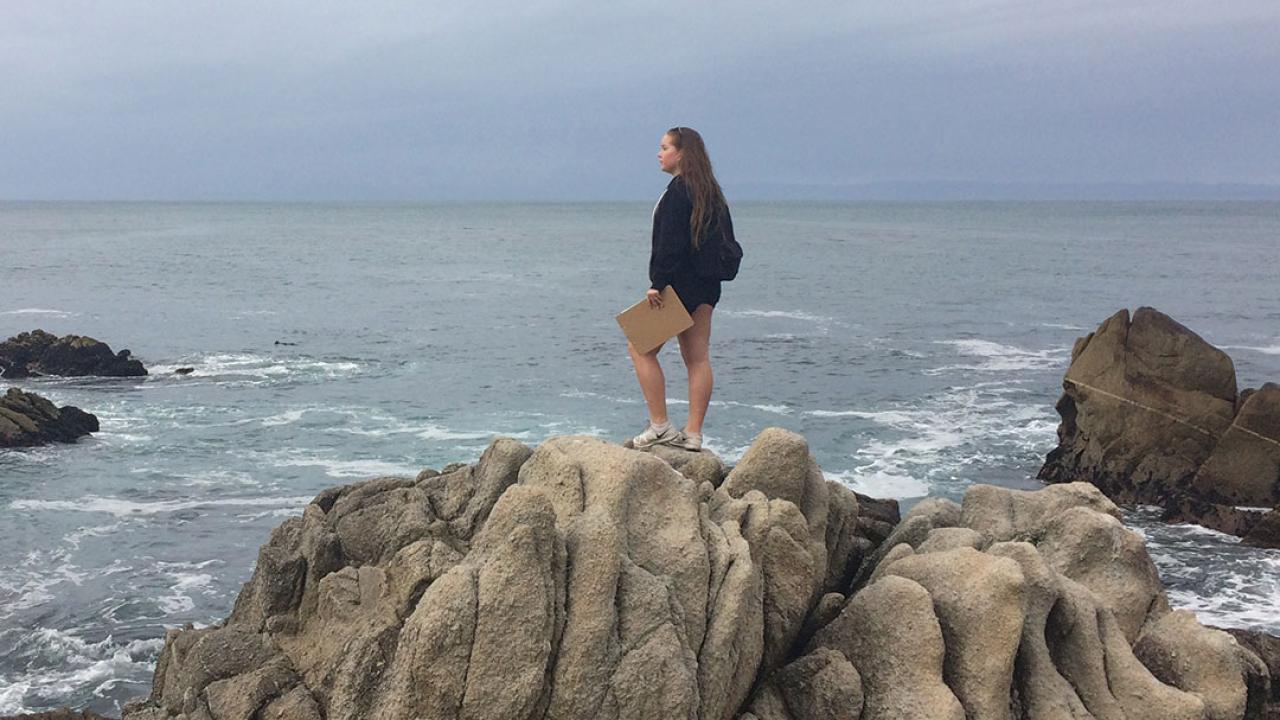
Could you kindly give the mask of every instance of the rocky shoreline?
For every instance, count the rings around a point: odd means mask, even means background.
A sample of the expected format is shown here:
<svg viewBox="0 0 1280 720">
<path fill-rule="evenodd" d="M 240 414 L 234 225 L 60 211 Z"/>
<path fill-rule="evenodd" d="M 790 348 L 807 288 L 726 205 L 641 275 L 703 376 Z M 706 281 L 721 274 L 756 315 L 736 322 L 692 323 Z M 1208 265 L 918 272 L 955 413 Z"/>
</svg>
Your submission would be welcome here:
<svg viewBox="0 0 1280 720">
<path fill-rule="evenodd" d="M 1228 633 L 1201 626 L 1189 612 L 1171 610 L 1141 538 L 1121 525 L 1116 506 L 1092 485 L 1070 482 L 1031 493 L 975 484 L 960 503 L 929 498 L 891 526 L 886 509 L 823 477 L 803 438 L 777 428 L 764 431 L 731 471 L 709 453 L 644 453 L 584 437 L 552 438 L 534 450 L 508 438 L 495 440 L 477 463 L 406 478 L 381 478 L 328 490 L 272 533 L 229 618 L 218 627 L 169 631 L 150 696 L 125 708 L 126 720 L 258 718 L 686 718 L 735 720 L 808 720 L 820 718 L 1264 718 L 1272 681 L 1267 664 Z"/>
<path fill-rule="evenodd" d="M 661 446 L 642 452 L 587 437 L 557 437 L 533 449 L 507 437 L 495 439 L 477 462 L 330 488 L 272 532 L 229 617 L 218 626 L 169 631 L 149 695 L 125 706 L 124 720 L 302 720 L 380 718 L 687 718 L 691 720 L 778 720 L 938 718 L 1164 720 L 1280 718 L 1280 639 L 1263 633 L 1203 626 L 1191 612 L 1172 610 L 1141 537 L 1122 526 L 1116 503 L 1160 505 L 1167 521 L 1199 523 L 1261 546 L 1280 547 L 1280 385 L 1238 390 L 1231 358 L 1154 308 L 1118 312 L 1076 343 L 1059 402 L 1059 441 L 1038 475 L 1051 484 L 1035 493 L 973 484 L 960 503 L 929 497 L 901 518 L 896 501 L 871 499 L 824 477 L 802 437 L 776 427 L 764 430 L 732 469 L 710 452 L 691 453 Z M 70 441 L 98 428 L 94 416 L 12 388 L 0 401 L 0 444 Z M 90 339 L 25 333 L 0 345 L 0 368 L 33 374 L 89 365 L 59 362 L 29 348 L 73 344 L 105 362 L 141 363 Z M 59 720 L 103 716 L 61 710 L 13 718 Z"/>
</svg>

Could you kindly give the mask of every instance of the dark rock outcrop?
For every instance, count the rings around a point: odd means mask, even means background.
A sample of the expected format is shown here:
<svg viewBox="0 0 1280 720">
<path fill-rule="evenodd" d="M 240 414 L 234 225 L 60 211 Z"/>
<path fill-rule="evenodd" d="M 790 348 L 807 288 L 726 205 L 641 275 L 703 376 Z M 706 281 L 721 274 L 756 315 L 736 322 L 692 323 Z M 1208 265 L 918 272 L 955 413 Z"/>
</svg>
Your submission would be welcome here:
<svg viewBox="0 0 1280 720">
<path fill-rule="evenodd" d="M 0 447 L 25 447 L 42 445 L 54 442 L 74 442 L 79 438 L 99 430 L 99 424 L 96 417 L 73 406 L 56 407 L 52 402 L 33 393 L 24 392 L 16 388 L 10 388 L 4 396 L 0 396 Z"/>
<path fill-rule="evenodd" d="M 962 503 L 923 501 L 878 543 L 862 529 L 863 507 L 875 507 L 884 523 L 891 509 L 826 481 L 801 436 L 769 428 L 722 479 L 689 479 L 658 456 L 583 437 L 553 437 L 535 450 L 498 438 L 477 462 L 408 478 L 382 478 L 330 490 L 274 531 L 224 625 L 169 632 L 149 697 L 125 707 L 126 720 L 412 718 L 778 720 L 925 718 L 1084 718 L 1182 720 L 1243 716 L 1267 692 L 1265 667 L 1228 636 L 1172 613 L 1140 538 L 1120 525 L 1115 506 L 1090 484 L 1059 485 L 1034 493 L 975 486 Z M 1137 648 L 1144 647 L 1162 676 L 1142 664 Z"/>
<path fill-rule="evenodd" d="M 1280 386 L 1269 383 L 1258 390 L 1238 393 L 1232 359 L 1187 328 L 1152 308 L 1140 308 L 1131 316 L 1123 309 L 1075 344 L 1057 409 L 1063 419 L 1058 429 L 1059 445 L 1049 453 L 1038 477 L 1049 482 L 1090 481 L 1116 502 L 1162 506 L 1167 521 L 1197 523 L 1220 531 L 1250 538 L 1252 543 L 1275 546 L 1280 517 L 1274 509 L 1280 501 Z"/>
<path fill-rule="evenodd" d="M 0 377 L 7 378 L 37 377 L 42 375 L 124 377 L 148 375 L 141 362 L 131 357 L 128 349 L 114 354 L 108 345 L 89 337 L 74 335 L 59 337 L 38 329 L 14 336 L 0 344 Z"/>
</svg>

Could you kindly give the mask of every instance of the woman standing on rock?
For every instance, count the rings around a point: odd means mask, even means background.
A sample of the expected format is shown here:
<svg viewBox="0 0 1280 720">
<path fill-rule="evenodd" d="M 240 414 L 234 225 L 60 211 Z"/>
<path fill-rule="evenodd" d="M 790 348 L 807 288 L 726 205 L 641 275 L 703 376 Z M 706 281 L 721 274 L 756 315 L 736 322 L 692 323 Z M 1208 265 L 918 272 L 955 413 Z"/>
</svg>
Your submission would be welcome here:
<svg viewBox="0 0 1280 720">
<path fill-rule="evenodd" d="M 652 284 L 646 295 L 652 307 L 661 308 L 661 290 L 671 284 L 695 323 L 677 337 L 688 375 L 689 397 L 688 419 L 683 431 L 676 430 L 668 420 L 664 376 L 658 357 L 662 345 L 643 354 L 627 343 L 649 414 L 649 426 L 632 441 L 638 449 L 662 443 L 694 451 L 701 450 L 703 424 L 713 388 L 713 375 L 709 357 L 712 312 L 721 295 L 715 256 L 722 242 L 731 242 L 734 233 L 727 203 L 715 176 L 701 135 L 689 127 L 673 127 L 662 136 L 658 158 L 662 170 L 674 176 L 654 209 L 649 276 Z"/>
</svg>

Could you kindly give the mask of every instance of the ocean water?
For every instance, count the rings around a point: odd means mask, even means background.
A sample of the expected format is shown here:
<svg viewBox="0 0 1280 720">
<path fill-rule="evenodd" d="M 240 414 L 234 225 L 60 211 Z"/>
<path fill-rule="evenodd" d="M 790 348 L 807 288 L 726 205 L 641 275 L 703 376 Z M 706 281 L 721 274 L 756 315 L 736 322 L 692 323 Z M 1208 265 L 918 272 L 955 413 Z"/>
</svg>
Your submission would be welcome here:
<svg viewBox="0 0 1280 720">
<path fill-rule="evenodd" d="M 642 429 L 646 413 L 613 315 L 645 291 L 650 204 L 529 205 L 11 204 L 0 204 L 0 339 L 30 329 L 86 334 L 135 353 L 153 372 L 144 379 L 33 379 L 7 383 L 98 414 L 103 431 L 74 445 L 0 452 L 0 715 L 68 704 L 114 714 L 128 698 L 146 693 L 165 629 L 225 618 L 269 531 L 327 486 L 476 459 L 494 434 L 535 444 L 554 434 L 584 433 L 619 441 Z M 972 482 L 1036 489 L 1035 472 L 1055 440 L 1057 398 L 1073 341 L 1120 308 L 1151 304 L 1232 354 L 1242 388 L 1280 379 L 1280 203 L 794 204 L 736 204 L 735 225 L 746 252 L 742 275 L 726 287 L 713 324 L 714 399 L 706 428 L 708 446 L 733 461 L 767 425 L 804 433 L 825 473 L 863 492 L 913 502 L 930 494 L 959 498 Z M 1163 525 L 1139 507 L 1127 519 L 1147 539 L 1175 606 L 1194 610 L 1203 622 L 1280 632 L 1280 552 L 1242 547 L 1232 538 L 1193 527 Z M 684 381 L 677 351 L 664 353 L 674 420 L 684 420 Z"/>
</svg>

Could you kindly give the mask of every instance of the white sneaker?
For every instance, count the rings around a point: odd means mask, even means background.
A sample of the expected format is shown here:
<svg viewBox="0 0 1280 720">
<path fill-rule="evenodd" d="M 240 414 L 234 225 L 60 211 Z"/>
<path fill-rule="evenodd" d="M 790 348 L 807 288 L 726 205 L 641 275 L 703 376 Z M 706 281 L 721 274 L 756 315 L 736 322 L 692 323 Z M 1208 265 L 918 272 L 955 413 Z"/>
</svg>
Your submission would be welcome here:
<svg viewBox="0 0 1280 720">
<path fill-rule="evenodd" d="M 702 438 L 701 434 L 695 433 L 686 433 L 682 431 L 677 433 L 675 438 L 669 441 L 668 445 L 693 452 L 699 452 L 702 447 Z"/>
<path fill-rule="evenodd" d="M 646 428 L 643 432 L 632 439 L 633 447 L 637 449 L 645 448 L 660 444 L 665 444 L 669 443 L 679 435 L 679 431 L 669 424 L 661 431 L 656 430 L 652 425 Z"/>
</svg>

